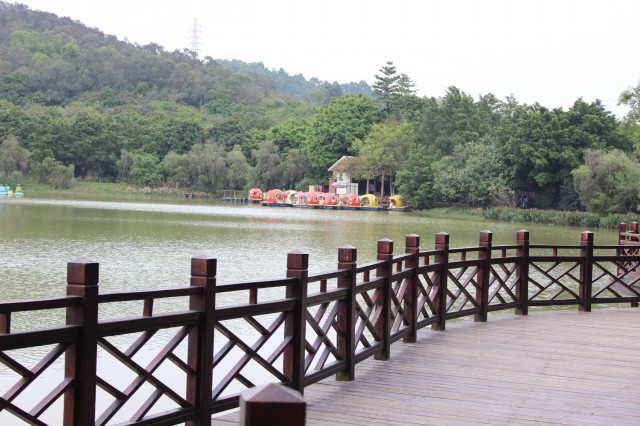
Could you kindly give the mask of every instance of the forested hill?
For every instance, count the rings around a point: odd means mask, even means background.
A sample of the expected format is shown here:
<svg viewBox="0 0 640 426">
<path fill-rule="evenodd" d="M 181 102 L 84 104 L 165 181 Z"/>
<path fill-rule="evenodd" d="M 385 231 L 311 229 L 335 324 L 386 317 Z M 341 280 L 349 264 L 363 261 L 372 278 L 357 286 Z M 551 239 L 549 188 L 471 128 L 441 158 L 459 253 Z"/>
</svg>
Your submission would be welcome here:
<svg viewBox="0 0 640 426">
<path fill-rule="evenodd" d="M 289 97 L 311 100 L 318 104 L 328 104 L 331 98 L 341 96 L 343 89 L 349 92 L 357 91 L 370 94 L 371 88 L 364 82 L 342 85 L 323 82 L 316 78 L 306 81 L 301 75 L 289 76 L 283 69 L 277 72 L 267 70 L 260 64 L 246 64 L 240 61 L 217 61 L 209 57 L 199 60 L 194 53 L 188 50 L 165 51 L 163 47 L 154 43 L 141 46 L 123 41 L 67 17 L 61 18 L 54 14 L 31 10 L 27 6 L 0 1 L 0 96 L 15 103 L 34 102 L 47 105 L 64 105 L 77 98 L 91 99 L 106 106 L 139 102 L 143 100 L 170 100 L 199 108 L 214 99 L 255 106 L 270 97 L 285 100 Z"/>
<path fill-rule="evenodd" d="M 306 80 L 302 74 L 290 75 L 283 69 L 276 70 L 266 68 L 263 63 L 248 63 L 238 60 L 219 60 L 218 62 L 229 69 L 246 73 L 253 73 L 270 80 L 274 81 L 277 89 L 291 94 L 297 98 L 313 100 L 319 96 L 326 93 L 331 93 L 335 96 L 339 96 L 343 94 L 357 94 L 362 93 L 368 95 L 372 95 L 372 89 L 366 81 L 362 80 L 358 83 L 354 82 L 343 84 L 335 82 L 322 81 L 315 77 Z"/>
<path fill-rule="evenodd" d="M 432 97 L 418 97 L 414 82 L 388 61 L 374 76 L 373 91 L 364 82 L 342 85 L 266 69 L 263 65 L 196 57 L 190 50 L 168 52 L 154 42 L 143 46 L 119 40 L 75 21 L 0 0 L 0 183 L 15 185 L 26 175 L 59 188 L 69 187 L 73 178 L 128 183 L 214 193 L 227 189 L 288 188 L 299 190 L 328 182 L 328 168 L 343 156 L 354 156 L 347 169 L 351 178 L 376 181 L 378 192 L 398 191 L 418 208 L 442 201 L 465 202 L 476 205 L 509 204 L 526 195 L 529 207 L 572 209 L 583 208 L 600 213 L 638 211 L 640 203 L 640 108 L 640 83 L 620 94 L 620 101 L 632 109 L 621 122 L 598 100 L 590 103 L 578 98 L 568 110 L 518 103 L 514 95 L 502 100 L 490 93 L 475 98 L 454 86 Z"/>
</svg>

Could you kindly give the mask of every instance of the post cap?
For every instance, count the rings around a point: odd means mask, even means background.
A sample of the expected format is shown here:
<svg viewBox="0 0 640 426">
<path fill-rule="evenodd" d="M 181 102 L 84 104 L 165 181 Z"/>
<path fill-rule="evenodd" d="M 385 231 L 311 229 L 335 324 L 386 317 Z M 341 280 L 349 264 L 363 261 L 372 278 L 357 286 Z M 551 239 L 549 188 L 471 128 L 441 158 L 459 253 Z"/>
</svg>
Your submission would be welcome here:
<svg viewBox="0 0 640 426">
<path fill-rule="evenodd" d="M 377 244 L 379 254 L 392 254 L 393 252 L 393 241 L 387 238 L 383 238 L 385 239 L 378 240 L 378 246 Z"/>
<path fill-rule="evenodd" d="M 215 276 L 217 267 L 217 258 L 206 254 L 202 254 L 191 258 L 191 276 Z"/>
<path fill-rule="evenodd" d="M 357 250 L 355 247 L 351 246 L 343 246 L 345 247 L 340 247 L 338 250 L 338 261 L 341 262 L 356 262 L 357 260 Z"/>
<path fill-rule="evenodd" d="M 70 284 L 90 286 L 94 286 L 98 284 L 99 280 L 99 263 L 96 262 L 88 258 L 81 257 L 67 263 L 67 283 Z"/>
<path fill-rule="evenodd" d="M 405 236 L 405 245 L 408 247 L 419 247 L 420 239 L 419 235 L 415 234 L 410 234 Z"/>
<path fill-rule="evenodd" d="M 240 425 L 247 426 L 257 426 L 278 424 L 279 425 L 305 425 L 306 403 L 300 393 L 292 389 L 287 388 L 279 384 L 272 383 L 266 385 L 258 386 L 250 389 L 244 392 L 240 395 Z"/>
<path fill-rule="evenodd" d="M 308 269 L 308 262 L 309 254 L 304 252 L 291 252 L 293 253 L 288 253 L 287 258 L 287 269 L 304 270 Z"/>
</svg>

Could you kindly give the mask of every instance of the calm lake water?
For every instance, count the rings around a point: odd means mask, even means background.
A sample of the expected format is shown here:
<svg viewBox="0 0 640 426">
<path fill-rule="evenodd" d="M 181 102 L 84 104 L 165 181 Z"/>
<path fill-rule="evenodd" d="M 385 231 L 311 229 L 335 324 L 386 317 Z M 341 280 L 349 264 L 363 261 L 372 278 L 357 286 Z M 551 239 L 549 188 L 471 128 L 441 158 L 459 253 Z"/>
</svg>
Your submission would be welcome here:
<svg viewBox="0 0 640 426">
<path fill-rule="evenodd" d="M 582 229 L 526 224 L 511 224 L 478 220 L 434 219 L 420 213 L 335 211 L 268 207 L 197 200 L 173 200 L 165 203 L 141 199 L 49 199 L 29 197 L 22 199 L 0 199 L 0 300 L 38 298 L 64 295 L 66 290 L 66 263 L 79 257 L 87 257 L 100 263 L 100 292 L 189 286 L 190 257 L 205 253 L 218 257 L 218 283 L 285 277 L 287 252 L 308 251 L 311 273 L 336 269 L 338 247 L 349 245 L 357 247 L 359 263 L 375 260 L 378 239 L 389 238 L 395 242 L 395 254 L 404 252 L 404 236 L 414 233 L 420 235 L 422 249 L 433 248 L 436 232 L 449 232 L 451 247 L 477 246 L 479 231 L 488 229 L 494 232 L 494 244 L 514 244 L 516 230 L 529 229 L 532 243 L 579 244 Z M 64 309 L 32 313 L 20 313 L 12 316 L 12 331 L 64 324 Z M 44 395 L 58 382 L 63 371 L 63 362 L 61 358 L 24 394 L 24 407 L 32 406 L 38 394 Z M 127 369 L 99 349 L 98 370 L 107 372 L 124 389 L 127 385 Z M 139 304 L 111 304 L 99 313 L 102 318 L 138 315 L 142 312 Z M 27 365 L 36 363 L 51 348 L 32 348 L 15 355 Z M 0 387 L 7 389 L 22 378 L 5 368 L 0 368 Z M 597 230 L 595 238 L 597 244 L 616 244 L 616 232 Z M 42 417 L 45 422 L 58 423 L 62 408 L 60 400 Z M 186 308 L 186 299 L 180 302 L 162 301 L 153 307 L 157 310 Z M 113 343 L 126 348 L 136 336 L 117 336 Z M 249 366 L 251 376 L 257 383 L 270 381 L 268 376 L 261 378 L 259 369 Z M 0 415 L 0 424 L 14 424 L 15 419 L 4 410 Z M 99 395 L 97 401 L 99 413 L 105 409 L 110 399 Z M 139 357 L 152 357 L 156 353 L 145 346 Z M 247 302 L 217 298 L 217 305 Z M 169 383 L 174 383 L 178 374 L 168 371 Z M 183 342 L 176 352 L 186 353 Z M 242 391 L 241 387 L 228 389 L 234 392 Z M 245 334 L 241 324 L 236 332 Z M 247 334 L 252 328 L 244 324 Z"/>
<path fill-rule="evenodd" d="M 436 232 L 449 232 L 451 247 L 476 245 L 480 230 L 488 229 L 494 232 L 494 244 L 513 244 L 518 229 L 529 229 L 532 243 L 579 244 L 582 229 L 541 225 L 430 218 L 421 213 L 340 211 L 266 207 L 198 200 L 140 201 L 45 199 L 24 198 L 20 199 L 0 199 L 0 300 L 64 295 L 66 282 L 66 263 L 79 257 L 87 257 L 100 263 L 100 292 L 134 289 L 147 289 L 189 285 L 190 258 L 205 253 L 218 257 L 218 282 L 242 281 L 285 277 L 287 252 L 300 251 L 309 252 L 311 273 L 336 269 L 338 247 L 349 245 L 357 247 L 359 262 L 375 260 L 377 240 L 388 237 L 395 242 L 395 253 L 404 253 L 404 237 L 412 232 L 420 235 L 422 248 L 433 248 Z M 596 230 L 596 244 L 616 244 L 615 231 Z"/>
</svg>

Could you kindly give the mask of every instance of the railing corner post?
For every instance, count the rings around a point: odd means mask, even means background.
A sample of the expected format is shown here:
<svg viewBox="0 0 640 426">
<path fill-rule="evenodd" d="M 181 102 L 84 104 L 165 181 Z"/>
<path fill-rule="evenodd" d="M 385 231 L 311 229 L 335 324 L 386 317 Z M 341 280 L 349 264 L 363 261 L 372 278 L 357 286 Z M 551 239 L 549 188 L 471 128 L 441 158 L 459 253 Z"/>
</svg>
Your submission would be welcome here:
<svg viewBox="0 0 640 426">
<path fill-rule="evenodd" d="M 382 289 L 379 293 L 378 302 L 377 302 L 379 309 L 382 309 L 376 328 L 382 339 L 382 349 L 373 356 L 377 360 L 390 360 L 390 338 L 391 316 L 391 299 L 392 287 L 391 276 L 393 273 L 392 263 L 393 257 L 393 241 L 386 238 L 378 241 L 377 260 L 384 261 L 383 265 L 376 270 L 376 277 L 384 277 L 384 283 Z"/>
<path fill-rule="evenodd" d="M 579 311 L 586 312 L 591 312 L 592 296 L 592 285 L 593 263 L 594 234 L 590 231 L 584 231 L 581 235 L 581 253 L 582 261 L 580 271 L 580 281 L 579 292 L 580 300 Z"/>
<path fill-rule="evenodd" d="M 309 257 L 308 253 L 298 252 L 294 252 L 287 255 L 287 278 L 297 278 L 296 284 L 287 286 L 286 291 L 286 298 L 295 298 L 296 302 L 291 318 L 285 320 L 285 335 L 292 337 L 292 341 L 284 352 L 284 373 L 292 382 L 292 387 L 303 395 L 304 389 L 305 362 L 306 324 L 307 295 L 308 277 L 308 267 Z"/>
<path fill-rule="evenodd" d="M 404 343 L 414 343 L 417 341 L 418 297 L 418 284 L 419 276 L 418 272 L 419 262 L 419 251 L 420 237 L 416 234 L 410 234 L 405 237 L 405 253 L 414 255 L 407 259 L 406 264 L 406 268 L 412 270 L 412 274 L 408 279 L 408 287 L 405 294 L 405 318 L 409 320 L 410 333 L 403 338 Z"/>
<path fill-rule="evenodd" d="M 517 280 L 516 293 L 516 297 L 518 304 L 515 311 L 516 315 L 528 315 L 528 293 L 529 271 L 529 264 L 530 260 L 529 255 L 529 231 L 525 230 L 519 230 L 516 235 L 516 241 L 518 246 L 516 255 L 519 257 L 519 262 L 516 274 Z"/>
<path fill-rule="evenodd" d="M 346 277 L 339 277 L 337 287 L 347 289 L 347 294 L 344 301 L 339 310 L 337 320 L 340 329 L 344 330 L 344 335 L 338 335 L 337 342 L 337 347 L 338 351 L 344 358 L 347 364 L 344 370 L 340 371 L 336 374 L 336 380 L 341 381 L 351 381 L 355 379 L 355 357 L 356 343 L 355 336 L 356 314 L 356 281 L 357 251 L 355 247 L 347 246 L 339 248 L 338 254 L 338 269 L 350 271 Z"/>
<path fill-rule="evenodd" d="M 66 311 L 66 324 L 80 327 L 79 339 L 65 353 L 65 377 L 73 379 L 75 384 L 64 393 L 64 404 L 63 425 L 95 424 L 95 411 L 97 356 L 97 339 L 99 276 L 99 264 L 87 258 L 79 258 L 67 263 L 67 296 L 80 296 L 83 300 L 79 306 L 68 307 Z"/>
<path fill-rule="evenodd" d="M 217 258 L 207 255 L 202 255 L 191 258 L 191 273 L 190 286 L 202 288 L 202 294 L 190 296 L 188 309 L 202 313 L 197 328 L 190 332 L 188 338 L 188 348 L 187 363 L 196 373 L 187 377 L 187 387 L 186 398 L 188 402 L 197 408 L 197 418 L 185 424 L 192 426 L 201 426 L 210 425 L 213 412 L 211 395 L 213 382 L 214 335 L 215 323 L 215 301 L 217 266 Z"/>
<path fill-rule="evenodd" d="M 432 325 L 432 329 L 438 331 L 444 331 L 446 327 L 446 317 L 447 309 L 446 305 L 447 291 L 447 281 L 449 257 L 449 234 L 445 232 L 436 233 L 435 244 L 435 250 L 439 252 L 434 258 L 434 262 L 440 265 L 440 269 L 436 274 L 434 281 L 435 292 L 434 297 L 434 314 L 438 315 L 438 321 Z"/>
</svg>

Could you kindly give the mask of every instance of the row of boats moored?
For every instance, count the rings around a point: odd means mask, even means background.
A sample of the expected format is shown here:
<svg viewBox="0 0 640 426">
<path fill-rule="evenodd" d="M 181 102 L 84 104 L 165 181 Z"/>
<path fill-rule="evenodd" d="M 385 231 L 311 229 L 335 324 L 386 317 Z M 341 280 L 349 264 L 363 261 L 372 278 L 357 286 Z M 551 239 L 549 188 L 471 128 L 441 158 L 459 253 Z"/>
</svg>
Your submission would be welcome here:
<svg viewBox="0 0 640 426">
<path fill-rule="evenodd" d="M 264 192 L 258 188 L 252 188 L 249 192 L 248 201 L 255 203 L 260 203 L 264 206 L 275 207 L 290 207 L 324 209 L 358 210 L 379 211 L 406 211 L 411 209 L 405 204 L 401 195 L 394 195 L 388 198 L 388 205 L 383 206 L 374 194 L 367 194 L 360 196 L 356 194 L 347 194 L 327 193 L 319 191 L 311 191 L 305 192 L 292 190 L 288 191 L 273 189 Z"/>
<path fill-rule="evenodd" d="M 20 185 L 17 186 L 15 190 L 14 190 L 9 186 L 5 186 L 1 184 L 0 185 L 0 198 L 5 198 L 3 197 L 12 198 L 16 197 L 19 198 L 24 196 L 24 195 L 23 191 Z"/>
</svg>

